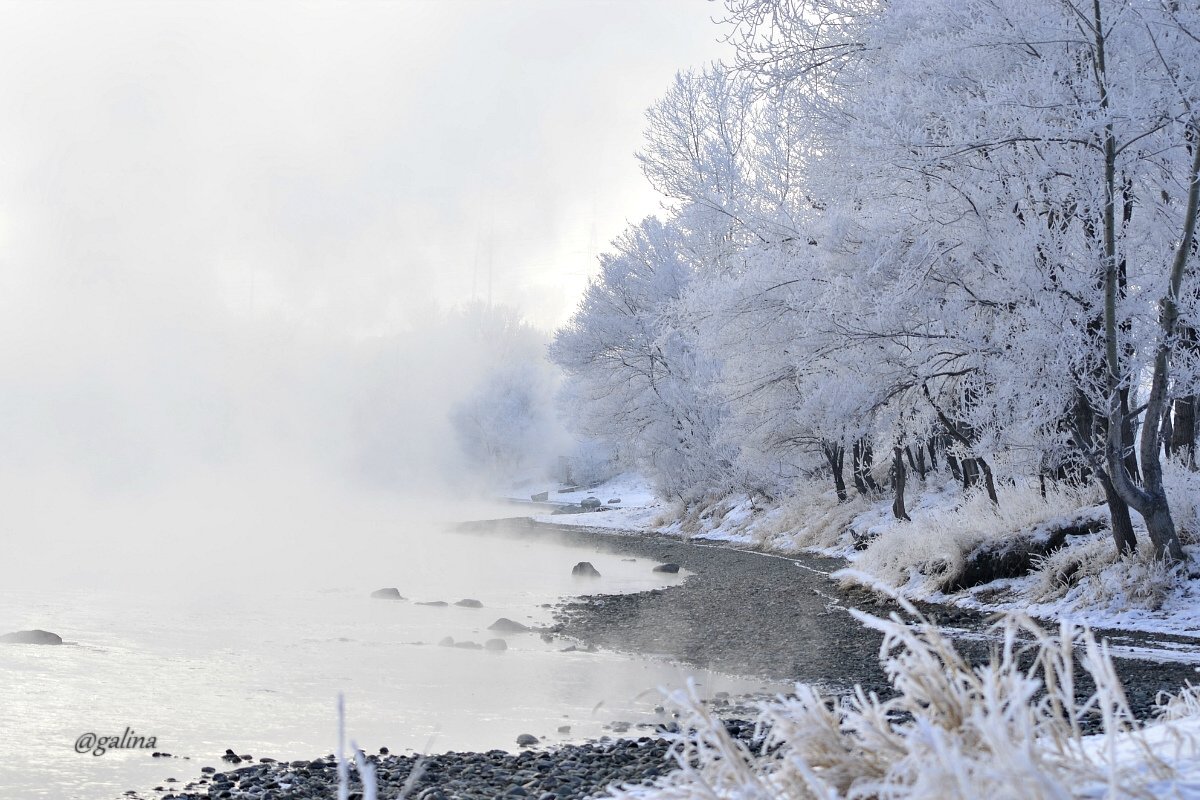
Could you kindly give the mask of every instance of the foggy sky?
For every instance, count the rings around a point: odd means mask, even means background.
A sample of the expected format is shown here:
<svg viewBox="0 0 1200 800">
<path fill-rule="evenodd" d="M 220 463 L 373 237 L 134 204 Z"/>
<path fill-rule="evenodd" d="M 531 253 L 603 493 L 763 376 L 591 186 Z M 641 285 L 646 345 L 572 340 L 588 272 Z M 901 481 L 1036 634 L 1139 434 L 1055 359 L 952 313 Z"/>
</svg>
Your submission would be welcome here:
<svg viewBox="0 0 1200 800">
<path fill-rule="evenodd" d="M 335 463 L 364 415 L 416 434 L 447 405 L 434 375 L 413 382 L 405 364 L 463 357 L 422 333 L 430 312 L 476 298 L 516 304 L 534 324 L 549 328 L 565 320 L 607 240 L 658 205 L 631 155 L 640 145 L 644 109 L 663 91 L 676 70 L 721 56 L 720 29 L 709 20 L 721 8 L 703 0 L 556 1 L 548 2 L 260 3 L 7 3 L 0 6 L 0 405 L 0 478 L 9 497 L 45 476 L 70 477 L 103 491 L 152 483 L 184 465 L 266 461 Z M 439 445 L 414 440 L 407 456 L 418 462 Z M 385 361 L 398 373 L 378 376 Z"/>
</svg>

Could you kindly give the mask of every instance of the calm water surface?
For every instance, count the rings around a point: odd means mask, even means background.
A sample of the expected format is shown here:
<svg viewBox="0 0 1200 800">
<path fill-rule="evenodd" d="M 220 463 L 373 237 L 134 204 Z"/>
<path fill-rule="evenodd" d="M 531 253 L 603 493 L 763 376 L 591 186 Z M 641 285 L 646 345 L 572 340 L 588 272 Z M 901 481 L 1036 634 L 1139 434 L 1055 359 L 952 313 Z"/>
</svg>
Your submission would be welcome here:
<svg viewBox="0 0 1200 800">
<path fill-rule="evenodd" d="M 485 629 L 501 615 L 532 625 L 550 622 L 551 604 L 570 594 L 642 591 L 684 579 L 650 572 L 654 564 L 565 543 L 545 534 L 474 534 L 424 527 L 363 553 L 332 545 L 313 548 L 304 570 L 288 559 L 273 567 L 269 558 L 240 559 L 234 554 L 213 559 L 211 588 L 200 583 L 68 590 L 0 590 L 0 632 L 35 627 L 56 631 L 73 645 L 60 647 L 0 645 L 0 726 L 6 749 L 0 761 L 0 798 L 116 798 L 129 788 L 149 795 L 169 777 L 192 781 L 204 765 L 219 766 L 224 749 L 288 760 L 331 753 L 336 737 L 336 694 L 346 693 L 348 734 L 369 751 L 385 744 L 395 751 L 512 748 L 518 735 L 528 731 L 551 742 L 600 736 L 611 721 L 657 721 L 658 687 L 679 688 L 692 672 L 662 661 L 607 653 L 561 652 L 567 641 L 544 642 L 537 634 L 507 635 L 508 651 L 496 653 L 435 646 L 442 637 L 481 642 L 498 635 Z M 127 728 L 156 740 L 156 748 L 178 758 L 152 759 L 149 750 L 113 750 L 100 757 L 73 751 L 81 733 L 118 737 Z M 761 691 L 762 682 L 703 672 L 695 676 L 703 693 Z M 571 577 L 570 568 L 579 560 L 590 560 L 604 577 L 587 581 Z M 483 609 L 421 606 L 413 601 L 480 599 Z M 370 600 L 369 590 L 395 585 L 408 602 Z"/>
</svg>

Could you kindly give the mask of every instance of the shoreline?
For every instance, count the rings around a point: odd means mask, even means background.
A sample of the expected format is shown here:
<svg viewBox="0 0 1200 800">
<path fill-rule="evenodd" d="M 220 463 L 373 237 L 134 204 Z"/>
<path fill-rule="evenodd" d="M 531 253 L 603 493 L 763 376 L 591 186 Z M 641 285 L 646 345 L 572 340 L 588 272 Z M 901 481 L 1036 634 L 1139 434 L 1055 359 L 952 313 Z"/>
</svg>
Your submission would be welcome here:
<svg viewBox="0 0 1200 800">
<path fill-rule="evenodd" d="M 668 589 L 627 595 L 582 597 L 556 608 L 556 632 L 596 646 L 623 651 L 660 654 L 697 667 L 774 680 L 809 683 L 836 694 L 848 693 L 856 684 L 885 696 L 892 690 L 877 659 L 881 636 L 866 629 L 848 613 L 850 607 L 879 617 L 902 612 L 900 605 L 863 586 L 842 588 L 829 575 L 845 563 L 840 557 L 773 553 L 718 540 L 699 542 L 658 533 L 529 521 L 529 526 L 604 540 L 625 552 L 675 561 L 694 573 L 686 582 Z M 1159 691 L 1177 692 L 1188 680 L 1195 684 L 1199 670 L 1194 660 L 1170 660 L 1166 652 L 1154 658 L 1137 651 L 1138 634 L 1127 631 L 1097 629 L 1097 636 L 1115 642 L 1114 663 L 1136 717 L 1146 720 L 1153 711 Z M 994 641 L 985 632 L 994 614 L 947 604 L 914 602 L 920 613 L 950 632 L 960 652 L 975 662 L 986 662 Z M 673 625 L 685 635 L 669 639 L 666 653 L 653 648 L 657 626 Z M 744 581 L 740 586 L 730 585 L 730 579 Z"/>
<path fill-rule="evenodd" d="M 718 541 L 699 542 L 663 534 L 542 522 L 520 517 L 463 524 L 462 531 L 558 536 L 602 550 L 678 564 L 692 574 L 678 585 L 631 594 L 569 596 L 556 605 L 550 632 L 585 645 L 670 659 L 698 668 L 777 681 L 798 681 L 818 685 L 828 694 L 845 694 L 856 684 L 885 696 L 892 690 L 878 661 L 880 636 L 864 627 L 847 612 L 851 606 L 883 617 L 900 607 L 863 588 L 840 589 L 828 575 L 845 562 L 838 558 L 765 552 Z M 449 752 L 426 756 L 382 753 L 366 757 L 379 772 L 381 796 L 396 796 L 419 762 L 423 773 L 407 796 L 416 800 L 477 800 L 501 796 L 570 800 L 596 794 L 612 783 L 642 783 L 674 770 L 666 728 L 649 735 L 641 731 L 583 742 L 509 751 Z M 203 798 L 314 799 L 336 798 L 336 761 L 325 755 L 311 760 L 260 763 L 209 772 L 176 789 L 156 794 L 163 800 L 199 800 Z M 1136 715 L 1145 719 L 1159 690 L 1176 690 L 1197 672 L 1193 664 L 1160 664 L 1120 655 L 1115 662 Z M 992 643 L 980 634 L 986 626 L 985 614 L 948 606 L 918 604 L 922 611 L 939 624 L 966 635 L 954 637 L 959 649 L 974 660 L 986 660 Z M 736 737 L 749 740 L 754 723 L 735 718 L 725 723 Z M 352 771 L 352 792 L 362 790 Z"/>
</svg>

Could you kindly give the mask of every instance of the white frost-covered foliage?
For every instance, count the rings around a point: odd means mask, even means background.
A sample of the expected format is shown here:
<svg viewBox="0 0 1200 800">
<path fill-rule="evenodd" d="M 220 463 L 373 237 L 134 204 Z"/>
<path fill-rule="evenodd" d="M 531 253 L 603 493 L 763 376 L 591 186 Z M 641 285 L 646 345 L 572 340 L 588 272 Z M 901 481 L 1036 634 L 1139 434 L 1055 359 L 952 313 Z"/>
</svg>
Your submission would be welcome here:
<svg viewBox="0 0 1200 800">
<path fill-rule="evenodd" d="M 641 162 L 648 179 L 670 199 L 662 218 L 643 221 L 615 242 L 574 318 L 558 335 L 550 353 L 568 371 L 569 426 L 613 444 L 626 463 L 644 468 L 663 494 L 692 504 L 722 492 L 786 499 L 799 482 L 841 480 L 841 494 L 875 492 L 870 482 L 850 482 L 856 455 L 871 454 L 885 490 L 895 453 L 909 462 L 909 480 L 936 451 L 940 475 L 961 469 L 963 482 L 995 489 L 1014 482 L 1112 479 L 1111 506 L 1131 505 L 1160 550 L 1176 528 L 1195 528 L 1195 510 L 1162 454 L 1172 416 L 1182 426 L 1200 388 L 1200 289 L 1194 233 L 1200 186 L 1200 8 L 1155 0 L 726 0 L 733 63 L 682 73 L 650 111 Z"/>
<path fill-rule="evenodd" d="M 807 685 L 763 710 L 759 721 L 766 740 L 754 749 L 729 737 L 720 721 L 694 698 L 680 692 L 674 699 L 685 713 L 680 725 L 691 730 L 677 741 L 675 755 L 680 768 L 652 786 L 613 790 L 613 797 L 631 800 L 756 800 L 994 798 L 1029 800 L 1087 797 L 1169 797 L 1175 772 L 1137 728 L 1105 647 L 1088 632 L 1064 624 L 1055 638 L 1026 618 L 1010 617 L 995 628 L 1002 641 L 989 665 L 972 666 L 934 624 L 856 615 L 885 636 L 880 657 L 896 695 L 887 701 L 860 689 L 840 702 Z M 1192 717 L 1200 706 L 1193 690 L 1163 702 L 1164 716 L 1178 720 Z M 1178 734 L 1173 746 L 1156 748 L 1184 764 L 1197 756 L 1197 742 Z M 1092 678 L 1096 689 L 1085 692 L 1073 677 L 1076 664 Z M 1084 736 L 1098 724 L 1103 732 L 1097 736 Z"/>
<path fill-rule="evenodd" d="M 589 285 L 581 305 L 570 322 L 558 332 L 550 350 L 552 359 L 572 377 L 567 423 L 581 434 L 612 446 L 626 462 L 640 467 L 665 496 L 682 496 L 694 487 L 721 483 L 731 462 L 714 437 L 721 417 L 720 405 L 712 390 L 721 365 L 698 346 L 694 329 L 678 317 L 678 305 L 696 276 L 696 266 L 689 260 L 685 233 L 651 218 L 630 229 L 616 244 L 616 251 L 601 257 L 601 274 Z"/>
</svg>

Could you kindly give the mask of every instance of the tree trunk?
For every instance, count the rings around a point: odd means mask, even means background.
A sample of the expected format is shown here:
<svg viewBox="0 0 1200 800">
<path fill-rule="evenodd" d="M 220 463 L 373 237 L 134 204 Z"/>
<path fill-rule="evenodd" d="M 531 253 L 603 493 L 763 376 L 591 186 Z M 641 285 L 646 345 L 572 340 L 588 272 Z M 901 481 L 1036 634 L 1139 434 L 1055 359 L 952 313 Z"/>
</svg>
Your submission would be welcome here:
<svg viewBox="0 0 1200 800">
<path fill-rule="evenodd" d="M 978 473 L 976 465 L 976 460 L 973 458 L 966 458 L 961 461 L 962 475 L 962 481 L 964 490 L 969 489 L 978 482 Z"/>
<path fill-rule="evenodd" d="M 898 520 L 911 521 L 905 509 L 904 497 L 906 478 L 906 470 L 901 446 L 896 445 L 894 449 L 893 466 L 892 473 L 894 493 L 894 499 L 892 507 L 893 513 Z"/>
<path fill-rule="evenodd" d="M 985 485 L 985 489 L 990 500 L 993 504 L 998 506 L 998 498 L 993 473 L 987 461 L 981 457 L 976 459 L 983 474 Z"/>
<path fill-rule="evenodd" d="M 837 495 L 839 502 L 847 502 L 848 496 L 844 476 L 844 448 L 840 443 L 825 442 L 822 446 L 831 470 Z"/>
<path fill-rule="evenodd" d="M 1119 553 L 1125 555 L 1134 553 L 1137 547 L 1136 540 L 1128 505 L 1116 491 L 1107 475 L 1101 475 L 1100 480 L 1110 512 L 1110 521 L 1113 537 Z"/>
<path fill-rule="evenodd" d="M 1179 455 L 1187 466 L 1192 470 L 1196 469 L 1195 445 L 1196 435 L 1196 411 L 1197 395 L 1189 395 L 1176 399 L 1173 404 L 1173 418 L 1169 438 L 1164 432 L 1164 439 L 1169 442 L 1169 447 L 1172 455 Z"/>
<path fill-rule="evenodd" d="M 1142 515 L 1157 555 L 1168 561 L 1181 562 L 1184 556 L 1162 484 L 1161 459 L 1161 421 L 1167 410 L 1170 354 L 1178 331 L 1178 309 L 1176 304 L 1185 267 L 1193 244 L 1200 197 L 1200 147 L 1193 147 L 1193 160 L 1188 177 L 1189 189 L 1181 234 L 1170 270 L 1168 290 L 1160 302 L 1160 337 L 1154 356 L 1150 393 L 1146 403 L 1140 446 L 1142 486 L 1137 486 L 1125 463 L 1126 452 L 1132 449 L 1133 439 L 1126 437 L 1126 424 L 1131 415 L 1124 406 L 1127 399 L 1118 333 L 1117 298 L 1120 279 L 1116 244 L 1115 195 L 1116 144 L 1113 123 L 1109 121 L 1104 128 L 1104 331 L 1109 400 L 1108 433 L 1105 452 L 1109 475 L 1114 488 L 1124 500 Z M 1110 106 L 1106 80 L 1105 37 L 1100 2 L 1093 2 L 1092 32 L 1095 38 L 1095 66 L 1102 110 L 1107 116 Z M 1188 129 L 1197 130 L 1197 119 L 1188 120 Z"/>
<path fill-rule="evenodd" d="M 1119 553 L 1130 554 L 1136 551 L 1137 545 L 1128 505 L 1114 487 L 1112 481 L 1103 469 L 1094 470 L 1104 491 L 1110 514 L 1110 524 L 1115 544 Z M 1106 422 L 1106 417 L 1097 418 L 1087 398 L 1081 390 L 1077 390 L 1075 412 L 1075 438 L 1077 446 L 1086 454 L 1090 454 L 1095 446 L 1097 431 L 1097 425 Z"/>
<path fill-rule="evenodd" d="M 852 471 L 854 484 L 859 493 L 864 495 L 879 491 L 879 487 L 871 474 L 873 463 L 873 454 L 870 445 L 865 438 L 858 438 L 852 448 Z"/>
<path fill-rule="evenodd" d="M 946 460 L 952 475 L 956 481 L 963 481 L 963 474 L 959 462 L 952 452 L 951 453 L 948 449 L 945 454 Z"/>
<path fill-rule="evenodd" d="M 1197 467 L 1195 448 L 1196 434 L 1196 409 L 1198 398 L 1194 393 L 1175 399 L 1173 403 L 1173 418 L 1170 436 L 1163 435 L 1171 453 L 1180 455 L 1188 468 L 1194 471 Z M 1180 347 L 1190 351 L 1194 356 L 1200 349 L 1200 334 L 1193 326 L 1180 324 L 1179 329 Z M 1192 257 L 1196 257 L 1194 245 Z"/>
</svg>

